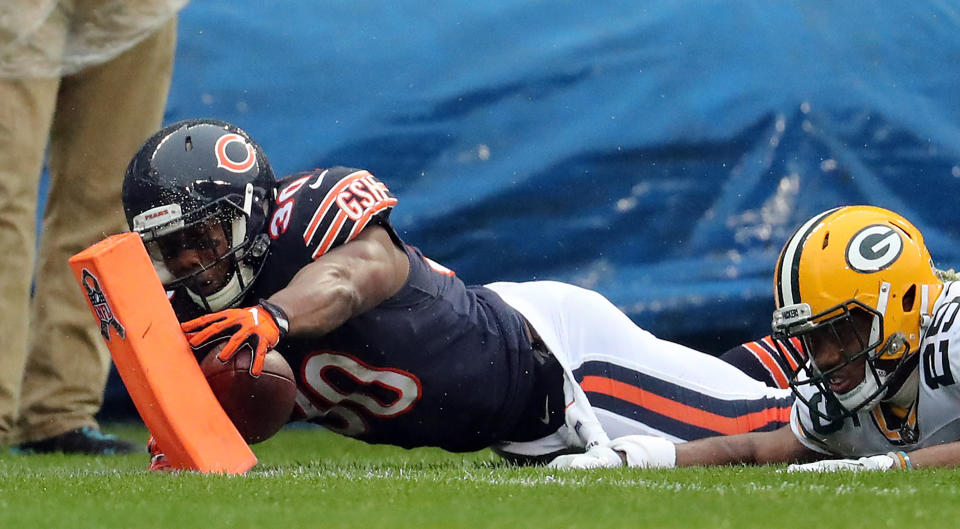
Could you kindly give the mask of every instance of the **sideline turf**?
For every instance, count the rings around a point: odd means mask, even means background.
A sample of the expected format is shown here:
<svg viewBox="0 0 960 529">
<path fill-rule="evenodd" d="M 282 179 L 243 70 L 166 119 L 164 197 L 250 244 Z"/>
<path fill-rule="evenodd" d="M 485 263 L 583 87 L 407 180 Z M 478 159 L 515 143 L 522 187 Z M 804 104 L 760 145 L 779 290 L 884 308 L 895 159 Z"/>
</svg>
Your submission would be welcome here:
<svg viewBox="0 0 960 529">
<path fill-rule="evenodd" d="M 828 528 L 887 527 L 957 527 L 960 519 L 960 471 L 921 471 L 878 474 L 787 475 L 770 468 L 683 469 L 668 471 L 618 469 L 595 472 L 563 472 L 540 468 L 514 468 L 502 465 L 492 453 L 450 454 L 435 450 L 405 450 L 388 447 L 374 447 L 314 429 L 288 429 L 266 443 L 254 446 L 261 463 L 248 476 L 236 477 L 147 473 L 145 455 L 89 458 L 77 456 L 0 456 L 0 528 L 21 529 L 51 527 L 172 528 L 244 527 L 259 528 L 315 528 L 494 527 L 498 528 L 633 527 Z M 129 438 L 145 441 L 147 434 L 141 427 L 107 429 Z"/>
</svg>

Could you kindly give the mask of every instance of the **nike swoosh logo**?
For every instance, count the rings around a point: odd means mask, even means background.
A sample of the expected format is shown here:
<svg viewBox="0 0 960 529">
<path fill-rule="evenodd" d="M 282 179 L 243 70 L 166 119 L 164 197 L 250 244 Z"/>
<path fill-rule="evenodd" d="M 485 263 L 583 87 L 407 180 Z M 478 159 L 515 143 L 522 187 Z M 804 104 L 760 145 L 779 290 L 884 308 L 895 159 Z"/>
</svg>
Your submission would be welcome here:
<svg viewBox="0 0 960 529">
<path fill-rule="evenodd" d="M 540 421 L 544 424 L 549 424 L 550 420 L 549 398 L 549 394 L 545 400 L 545 412 L 544 416 L 540 418 Z"/>
</svg>

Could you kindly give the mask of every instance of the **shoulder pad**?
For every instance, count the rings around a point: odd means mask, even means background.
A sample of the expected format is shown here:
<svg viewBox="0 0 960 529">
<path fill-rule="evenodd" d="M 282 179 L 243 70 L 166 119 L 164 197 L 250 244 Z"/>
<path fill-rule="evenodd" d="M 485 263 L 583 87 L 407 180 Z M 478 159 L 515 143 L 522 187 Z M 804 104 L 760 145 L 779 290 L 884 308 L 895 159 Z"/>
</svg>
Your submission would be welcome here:
<svg viewBox="0 0 960 529">
<path fill-rule="evenodd" d="M 296 174 L 283 179 L 278 187 L 275 211 L 269 224 L 269 236 L 276 240 L 289 229 L 298 231 L 304 244 L 309 250 L 311 259 L 316 259 L 330 250 L 355 238 L 370 222 L 388 224 L 389 212 L 398 201 L 383 183 L 366 170 L 341 167 Z"/>
</svg>

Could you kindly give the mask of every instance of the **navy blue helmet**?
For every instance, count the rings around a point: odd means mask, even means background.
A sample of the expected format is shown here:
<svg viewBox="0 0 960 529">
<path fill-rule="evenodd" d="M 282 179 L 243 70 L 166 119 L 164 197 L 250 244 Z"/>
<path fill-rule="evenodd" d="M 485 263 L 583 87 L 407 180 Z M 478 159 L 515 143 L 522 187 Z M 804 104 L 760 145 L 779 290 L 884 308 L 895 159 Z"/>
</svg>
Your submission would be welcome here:
<svg viewBox="0 0 960 529">
<path fill-rule="evenodd" d="M 269 163 L 260 146 L 241 129 L 226 122 L 210 119 L 195 119 L 175 123 L 162 129 L 146 141 L 129 164 L 123 184 L 122 197 L 129 228 L 141 235 L 165 288 L 172 290 L 183 287 L 195 302 L 208 311 L 221 310 L 238 303 L 254 282 L 269 251 L 270 240 L 266 233 L 265 226 L 276 191 L 276 181 Z M 186 249 L 203 256 L 191 267 L 183 266 L 176 259 Z M 210 280 L 208 271 L 215 267 L 223 270 L 221 279 Z"/>
</svg>

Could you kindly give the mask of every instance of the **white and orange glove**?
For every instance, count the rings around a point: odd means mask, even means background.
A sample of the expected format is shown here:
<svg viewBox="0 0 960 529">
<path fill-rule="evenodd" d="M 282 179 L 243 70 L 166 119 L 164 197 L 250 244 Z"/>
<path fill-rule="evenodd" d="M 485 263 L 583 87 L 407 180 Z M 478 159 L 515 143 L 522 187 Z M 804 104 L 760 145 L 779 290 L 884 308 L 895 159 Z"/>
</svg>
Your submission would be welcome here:
<svg viewBox="0 0 960 529">
<path fill-rule="evenodd" d="M 205 315 L 182 324 L 181 328 L 186 335 L 191 346 L 196 349 L 229 338 L 224 347 L 219 351 L 217 358 L 223 362 L 230 360 L 242 347 L 249 347 L 253 355 L 250 370 L 252 376 L 257 377 L 261 374 L 266 354 L 277 345 L 280 340 L 286 336 L 289 328 L 287 317 L 281 308 L 265 300 L 261 300 L 258 305 L 246 308 L 229 309 Z"/>
</svg>

